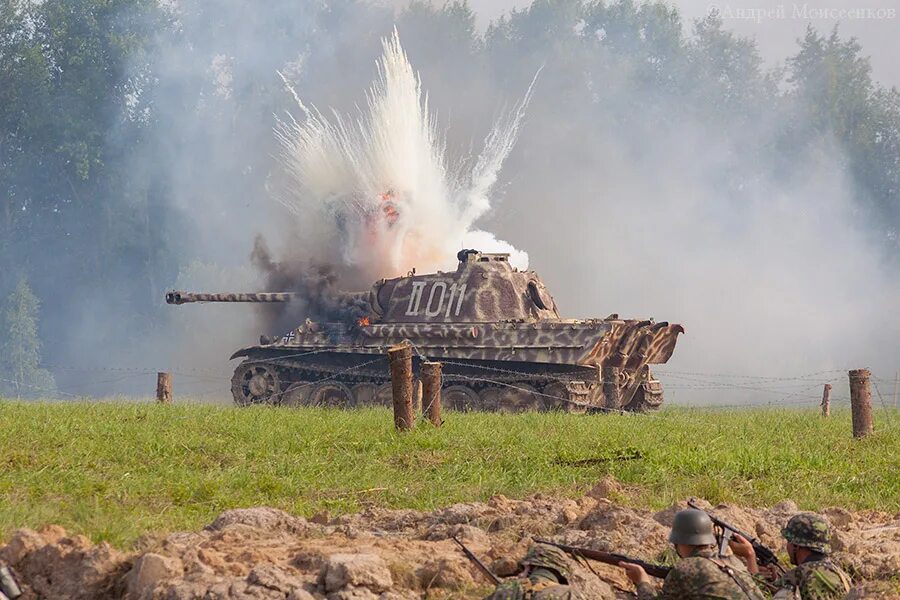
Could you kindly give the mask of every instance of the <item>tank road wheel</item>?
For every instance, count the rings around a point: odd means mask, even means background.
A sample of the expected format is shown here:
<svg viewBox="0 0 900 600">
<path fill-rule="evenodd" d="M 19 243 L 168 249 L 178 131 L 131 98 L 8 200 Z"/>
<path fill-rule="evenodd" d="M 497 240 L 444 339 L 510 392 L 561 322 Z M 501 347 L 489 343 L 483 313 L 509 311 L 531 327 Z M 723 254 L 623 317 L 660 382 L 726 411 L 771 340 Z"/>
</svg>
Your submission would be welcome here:
<svg viewBox="0 0 900 600">
<path fill-rule="evenodd" d="M 389 382 L 378 387 L 375 397 L 375 404 L 388 407 L 393 407 L 393 395 L 392 384 Z"/>
<path fill-rule="evenodd" d="M 310 382 L 296 382 L 289 386 L 282 396 L 280 405 L 294 408 L 306 406 L 308 405 L 309 394 L 314 384 Z"/>
<path fill-rule="evenodd" d="M 483 389 L 479 394 L 479 404 L 482 410 L 491 412 L 500 410 L 501 388 L 494 386 Z"/>
<path fill-rule="evenodd" d="M 353 398 L 352 393 L 348 387 L 340 382 L 329 381 L 316 384 L 309 393 L 308 402 L 310 406 L 337 408 L 344 408 L 352 406 Z"/>
<path fill-rule="evenodd" d="M 540 410 L 543 406 L 534 388 L 528 384 L 518 383 L 513 387 L 505 386 L 500 389 L 499 394 L 499 403 L 498 408 L 499 412 L 516 413 L 531 410 Z"/>
<path fill-rule="evenodd" d="M 544 411 L 567 410 L 569 393 L 565 384 L 558 381 L 548 384 L 541 393 L 545 394 L 540 399 Z"/>
<path fill-rule="evenodd" d="M 376 397 L 378 390 L 378 386 L 373 383 L 360 383 L 355 385 L 350 389 L 353 397 L 353 406 L 359 407 L 372 406 L 378 404 Z"/>
<path fill-rule="evenodd" d="M 469 412 L 479 409 L 479 395 L 470 387 L 463 385 L 452 385 L 441 390 L 442 400 L 442 405 L 448 409 L 461 412 Z"/>
<path fill-rule="evenodd" d="M 281 400 L 281 383 L 273 365 L 253 362 L 239 365 L 233 375 L 231 388 L 235 403 L 239 406 L 247 406 L 255 404 L 279 404 Z"/>
</svg>

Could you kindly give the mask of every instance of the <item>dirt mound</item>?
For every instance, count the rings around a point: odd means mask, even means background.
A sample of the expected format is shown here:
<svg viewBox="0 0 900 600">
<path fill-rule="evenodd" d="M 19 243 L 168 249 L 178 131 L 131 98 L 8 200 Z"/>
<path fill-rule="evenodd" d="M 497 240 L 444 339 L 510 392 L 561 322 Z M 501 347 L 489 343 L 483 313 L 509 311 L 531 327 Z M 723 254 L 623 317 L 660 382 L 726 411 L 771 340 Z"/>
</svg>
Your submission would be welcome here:
<svg viewBox="0 0 900 600">
<path fill-rule="evenodd" d="M 483 596 L 491 587 L 456 547 L 450 536 L 460 537 L 500 575 L 510 575 L 532 536 L 551 536 L 560 541 L 657 560 L 665 552 L 668 527 L 675 512 L 686 505 L 679 504 L 657 513 L 623 507 L 606 499 L 613 482 L 607 482 L 587 496 L 576 500 L 536 496 L 520 501 L 498 496 L 485 503 L 462 503 L 432 512 L 374 509 L 332 518 L 324 512 L 308 520 L 271 508 L 228 510 L 200 532 L 172 534 L 157 540 L 143 542 L 141 550 L 125 554 L 104 543 L 95 546 L 82 536 L 69 536 L 57 526 L 37 531 L 21 529 L 0 550 L 0 559 L 11 565 L 25 592 L 22 599 L 49 598 L 59 599 L 126 598 L 130 600 L 253 599 L 401 600 L 434 595 L 475 598 Z M 885 582 L 900 575 L 900 515 L 829 508 L 821 512 L 836 526 L 836 557 L 859 582 L 870 582 L 855 597 L 897 598 Z M 779 530 L 797 507 L 785 501 L 767 510 L 716 505 L 714 513 L 759 537 L 766 544 L 783 552 Z M 625 598 L 631 588 L 619 569 L 593 564 L 596 574 L 578 563 L 573 576 L 589 598 Z"/>
</svg>

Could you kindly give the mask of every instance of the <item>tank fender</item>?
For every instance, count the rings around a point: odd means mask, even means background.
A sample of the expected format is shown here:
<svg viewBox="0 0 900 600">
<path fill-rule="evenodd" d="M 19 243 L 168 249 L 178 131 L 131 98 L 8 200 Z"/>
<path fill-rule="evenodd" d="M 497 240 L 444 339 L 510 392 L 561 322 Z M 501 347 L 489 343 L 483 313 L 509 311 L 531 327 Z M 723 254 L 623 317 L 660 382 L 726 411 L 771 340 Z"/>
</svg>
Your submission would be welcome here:
<svg viewBox="0 0 900 600">
<path fill-rule="evenodd" d="M 250 353 L 254 348 L 249 346 L 248 348 L 244 348 L 240 349 L 235 352 L 230 356 L 229 360 L 232 360 L 236 358 L 245 357 L 249 357 Z"/>
</svg>

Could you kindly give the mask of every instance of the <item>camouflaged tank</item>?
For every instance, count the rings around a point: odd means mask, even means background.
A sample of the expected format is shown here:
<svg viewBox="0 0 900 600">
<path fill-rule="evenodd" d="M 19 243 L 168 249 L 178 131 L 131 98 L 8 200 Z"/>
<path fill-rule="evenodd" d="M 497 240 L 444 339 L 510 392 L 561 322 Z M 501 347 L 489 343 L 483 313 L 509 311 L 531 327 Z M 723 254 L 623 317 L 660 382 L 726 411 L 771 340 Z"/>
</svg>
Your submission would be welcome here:
<svg viewBox="0 0 900 600">
<path fill-rule="evenodd" d="M 391 389 L 386 349 L 407 339 L 415 346 L 416 366 L 423 358 L 443 362 L 443 407 L 458 410 L 514 411 L 529 410 L 609 410 L 643 411 L 658 407 L 663 399 L 661 384 L 653 378 L 648 365 L 665 363 L 671 356 L 683 326 L 648 320 L 628 320 L 612 315 L 604 319 L 561 319 L 554 301 L 536 272 L 513 269 L 506 255 L 466 250 L 459 252 L 457 270 L 379 280 L 369 291 L 344 295 L 366 314 L 350 323 L 308 321 L 276 339 L 261 338 L 261 344 L 237 350 L 231 358 L 245 357 L 234 373 L 231 387 L 235 402 L 241 406 L 264 403 L 294 406 L 308 405 L 346 407 L 391 403 Z M 228 294 L 196 294 L 169 292 L 166 299 L 171 305 L 192 302 L 288 302 L 293 293 Z"/>
</svg>

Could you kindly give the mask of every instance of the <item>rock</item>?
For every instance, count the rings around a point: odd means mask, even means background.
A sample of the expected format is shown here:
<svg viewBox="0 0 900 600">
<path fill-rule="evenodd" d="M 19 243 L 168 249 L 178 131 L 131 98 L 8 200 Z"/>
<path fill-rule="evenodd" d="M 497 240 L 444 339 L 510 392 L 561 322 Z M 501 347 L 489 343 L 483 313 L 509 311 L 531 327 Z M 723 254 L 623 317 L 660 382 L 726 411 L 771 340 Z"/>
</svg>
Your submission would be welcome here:
<svg viewBox="0 0 900 600">
<path fill-rule="evenodd" d="M 484 511 L 481 506 L 471 503 L 458 503 L 437 512 L 433 519 L 438 523 L 442 523 L 450 525 L 461 524 L 467 524 L 472 522 Z"/>
<path fill-rule="evenodd" d="M 500 577 L 506 577 L 511 576 L 517 573 L 519 569 L 519 565 L 517 561 L 509 557 L 501 557 L 493 562 L 491 565 L 491 571 Z"/>
<path fill-rule="evenodd" d="M 612 476 L 606 476 L 591 488 L 586 495 L 597 500 L 609 498 L 610 494 L 621 492 L 621 486 Z"/>
<path fill-rule="evenodd" d="M 291 591 L 286 598 L 286 600 L 315 600 L 315 597 L 311 593 L 306 590 L 302 588 L 298 588 Z"/>
<path fill-rule="evenodd" d="M 833 551 L 837 552 L 845 550 L 847 546 L 847 542 L 845 536 L 841 532 L 837 531 L 833 531 L 831 538 L 831 546 Z"/>
<path fill-rule="evenodd" d="M 379 596 L 367 588 L 348 587 L 348 588 L 335 592 L 331 593 L 327 595 L 327 600 L 378 600 Z"/>
<path fill-rule="evenodd" d="M 302 518 L 291 515 L 281 510 L 267 507 L 257 507 L 255 508 L 229 510 L 222 513 L 210 524 L 205 529 L 209 531 L 220 531 L 229 525 L 240 524 L 268 531 L 284 532 L 299 535 L 305 533 L 309 528 L 308 522 Z"/>
<path fill-rule="evenodd" d="M 800 511 L 797 505 L 793 500 L 784 500 L 777 504 L 772 507 L 772 512 L 786 514 L 790 516 Z"/>
<path fill-rule="evenodd" d="M 470 566 L 457 560 L 451 560 L 444 558 L 439 558 L 428 561 L 417 572 L 421 589 L 443 588 L 448 589 L 461 589 L 474 585 L 474 580 L 469 571 Z"/>
<path fill-rule="evenodd" d="M 46 544 L 44 538 L 34 530 L 24 528 L 16 531 L 13 535 L 8 544 L 0 550 L 0 559 L 14 566 L 22 560 L 25 556 Z"/>
<path fill-rule="evenodd" d="M 131 567 L 124 555 L 105 543 L 94 546 L 83 536 L 57 538 L 57 532 L 52 532 L 50 538 L 59 540 L 54 543 L 46 543 L 40 547 L 32 549 L 22 556 L 15 567 L 23 588 L 31 588 L 32 597 L 62 599 L 83 599 L 110 596 L 112 590 L 118 590 L 123 572 Z M 117 595 L 124 595 L 123 589 Z"/>
<path fill-rule="evenodd" d="M 489 499 L 488 504 L 491 508 L 502 510 L 510 510 L 515 506 L 515 501 L 513 501 L 501 494 L 495 494 Z"/>
<path fill-rule="evenodd" d="M 606 582 L 595 577 L 590 577 L 574 582 L 576 586 L 581 592 L 581 597 L 599 600 L 615 600 L 617 597 L 612 587 Z"/>
<path fill-rule="evenodd" d="M 310 522 L 315 524 L 324 525 L 328 525 L 331 520 L 331 514 L 328 510 L 317 512 L 313 517 L 310 518 Z"/>
<path fill-rule="evenodd" d="M 183 567 L 179 559 L 152 553 L 147 553 L 137 559 L 126 577 L 126 586 L 129 597 L 137 599 L 152 591 L 158 583 L 183 574 Z"/>
<path fill-rule="evenodd" d="M 389 589 L 393 584 L 390 572 L 384 560 L 375 554 L 335 554 L 330 556 L 326 564 L 323 568 L 323 578 L 325 592 L 335 592 L 349 586 L 356 587 L 363 587 L 379 592 Z"/>
<path fill-rule="evenodd" d="M 579 520 L 579 514 L 577 510 L 568 507 L 562 509 L 558 518 L 558 522 L 562 524 L 571 524 Z"/>
<path fill-rule="evenodd" d="M 845 509 L 838 507 L 828 507 L 823 512 L 830 522 L 833 527 L 838 528 L 844 528 L 850 525 L 853 521 L 853 517 L 851 513 Z"/>
<path fill-rule="evenodd" d="M 460 525 L 450 527 L 448 537 L 451 535 L 456 537 L 468 546 L 475 546 L 485 548 L 490 547 L 490 539 L 487 533 L 480 528 L 469 525 Z"/>
<path fill-rule="evenodd" d="M 378 600 L 417 600 L 421 597 L 420 594 L 410 591 L 403 592 L 390 590 L 381 594 Z"/>
<path fill-rule="evenodd" d="M 291 574 L 279 567 L 273 564 L 261 564 L 255 566 L 250 572 L 246 579 L 248 584 L 259 586 L 269 589 L 287 593 L 297 589 L 302 589 L 304 582 L 299 578 Z"/>
<path fill-rule="evenodd" d="M 671 527 L 675 514 L 686 507 L 686 505 L 681 505 L 679 502 L 661 511 L 654 513 L 652 517 L 654 521 L 666 527 Z"/>
</svg>

